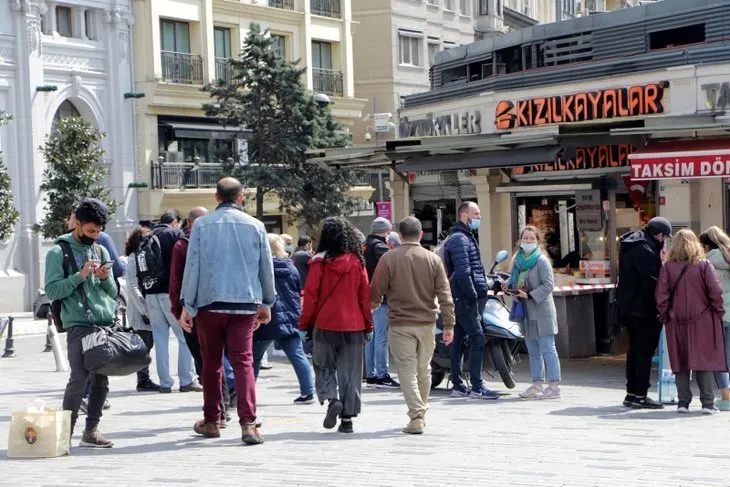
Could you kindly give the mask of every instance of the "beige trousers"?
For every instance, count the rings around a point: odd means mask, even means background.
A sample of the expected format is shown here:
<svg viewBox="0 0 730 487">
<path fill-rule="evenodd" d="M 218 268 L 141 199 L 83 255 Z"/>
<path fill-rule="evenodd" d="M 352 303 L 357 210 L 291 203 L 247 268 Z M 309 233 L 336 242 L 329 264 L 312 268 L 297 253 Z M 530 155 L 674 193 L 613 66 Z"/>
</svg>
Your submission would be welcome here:
<svg viewBox="0 0 730 487">
<path fill-rule="evenodd" d="M 396 326 L 390 325 L 388 332 L 388 342 L 391 354 L 394 359 L 399 381 L 409 410 L 408 414 L 411 419 L 423 418 L 428 408 L 428 401 L 431 385 L 431 371 L 430 362 L 432 358 L 435 346 L 434 326 L 425 325 L 421 326 Z"/>
</svg>

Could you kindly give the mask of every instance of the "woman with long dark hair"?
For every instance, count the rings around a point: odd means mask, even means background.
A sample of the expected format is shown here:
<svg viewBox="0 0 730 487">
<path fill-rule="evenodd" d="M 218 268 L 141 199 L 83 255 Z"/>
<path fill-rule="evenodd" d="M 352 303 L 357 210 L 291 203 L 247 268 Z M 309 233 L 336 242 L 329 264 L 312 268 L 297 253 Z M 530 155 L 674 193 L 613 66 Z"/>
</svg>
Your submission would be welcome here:
<svg viewBox="0 0 730 487">
<path fill-rule="evenodd" d="M 128 325 L 135 330 L 151 352 L 154 343 L 151 326 L 145 299 L 138 286 L 136 255 L 145 236 L 151 232 L 148 228 L 138 227 L 129 236 L 125 245 L 125 253 L 127 257 L 126 280 L 128 292 L 128 305 L 126 310 Z M 155 392 L 160 390 L 160 386 L 151 380 L 148 366 L 137 372 L 137 392 Z"/>
<path fill-rule="evenodd" d="M 339 432 L 353 433 L 352 419 L 361 412 L 361 382 L 365 342 L 371 338 L 373 327 L 370 305 L 370 291 L 360 238 L 356 229 L 345 218 L 327 218 L 323 223 L 317 253 L 312 259 L 304 294 L 304 302 L 299 324 L 300 334 L 304 337 L 311 335 L 314 343 L 313 360 L 316 390 L 320 403 L 329 402 L 323 425 L 328 429 L 333 429 L 341 418 Z"/>
</svg>

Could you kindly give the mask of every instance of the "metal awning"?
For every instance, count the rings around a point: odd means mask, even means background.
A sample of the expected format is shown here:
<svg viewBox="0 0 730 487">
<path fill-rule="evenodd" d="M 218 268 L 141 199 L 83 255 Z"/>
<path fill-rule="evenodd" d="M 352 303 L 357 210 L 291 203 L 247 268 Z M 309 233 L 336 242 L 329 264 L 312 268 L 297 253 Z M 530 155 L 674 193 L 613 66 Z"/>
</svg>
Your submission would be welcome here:
<svg viewBox="0 0 730 487">
<path fill-rule="evenodd" d="M 174 130 L 174 136 L 182 138 L 207 139 L 229 139 L 240 138 L 250 132 L 246 130 L 236 127 L 225 126 L 214 123 L 198 123 L 180 122 L 164 121 L 160 125 L 168 126 Z"/>
<path fill-rule="evenodd" d="M 408 159 L 397 167 L 399 171 L 416 172 L 438 170 L 459 170 L 483 168 L 502 168 L 543 163 L 554 161 L 557 155 L 561 150 L 561 146 L 553 145 L 552 146 L 498 149 L 489 151 L 475 151 L 454 157 L 454 155 L 419 155 Z"/>
</svg>

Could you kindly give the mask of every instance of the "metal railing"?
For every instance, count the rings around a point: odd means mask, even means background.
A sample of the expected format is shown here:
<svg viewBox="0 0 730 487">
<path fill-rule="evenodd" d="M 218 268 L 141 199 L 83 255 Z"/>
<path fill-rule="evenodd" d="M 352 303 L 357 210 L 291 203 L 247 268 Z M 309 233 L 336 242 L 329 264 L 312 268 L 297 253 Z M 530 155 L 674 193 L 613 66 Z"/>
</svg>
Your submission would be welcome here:
<svg viewBox="0 0 730 487">
<path fill-rule="evenodd" d="M 336 96 L 343 96 L 343 73 L 340 71 L 318 68 L 312 68 L 313 80 L 313 91 L 316 93 L 321 93 Z"/>
<path fill-rule="evenodd" d="M 228 58 L 220 58 L 216 57 L 215 60 L 215 76 L 216 80 L 220 80 L 225 83 L 229 83 L 233 78 L 233 68 Z"/>
<path fill-rule="evenodd" d="M 223 166 L 219 163 L 209 163 L 199 162 L 195 163 L 163 162 L 153 162 L 151 170 L 152 189 L 158 189 L 213 188 L 223 173 Z"/>
<path fill-rule="evenodd" d="M 203 84 L 204 79 L 203 72 L 203 59 L 200 55 L 167 51 L 161 51 L 162 77 L 165 81 L 184 84 Z"/>
<path fill-rule="evenodd" d="M 294 0 L 268 0 L 268 6 L 278 8 L 291 10 L 295 10 L 295 5 Z"/>
<path fill-rule="evenodd" d="M 312 14 L 317 15 L 336 18 L 342 18 L 341 5 L 340 0 L 310 0 L 310 6 Z"/>
</svg>

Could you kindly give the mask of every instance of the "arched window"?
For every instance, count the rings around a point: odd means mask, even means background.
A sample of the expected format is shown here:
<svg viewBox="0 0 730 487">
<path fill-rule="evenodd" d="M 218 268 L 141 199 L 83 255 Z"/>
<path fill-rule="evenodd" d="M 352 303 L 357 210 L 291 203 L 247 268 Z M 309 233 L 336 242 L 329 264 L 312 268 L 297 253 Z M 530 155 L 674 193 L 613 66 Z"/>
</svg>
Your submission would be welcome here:
<svg viewBox="0 0 730 487">
<path fill-rule="evenodd" d="M 57 121 L 62 118 L 71 117 L 81 117 L 80 113 L 73 103 L 69 100 L 65 100 L 59 107 L 54 115 L 53 119 L 52 128 L 52 132 L 55 132 Z"/>
</svg>

